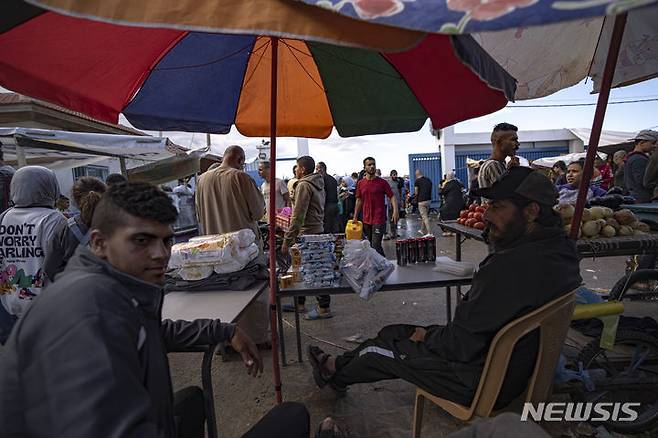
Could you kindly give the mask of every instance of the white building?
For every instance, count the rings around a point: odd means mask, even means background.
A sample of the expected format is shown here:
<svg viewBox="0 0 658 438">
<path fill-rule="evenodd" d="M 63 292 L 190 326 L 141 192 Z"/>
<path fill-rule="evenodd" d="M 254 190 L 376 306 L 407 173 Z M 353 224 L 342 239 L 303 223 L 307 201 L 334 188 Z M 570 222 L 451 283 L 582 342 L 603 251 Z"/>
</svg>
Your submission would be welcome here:
<svg viewBox="0 0 658 438">
<path fill-rule="evenodd" d="M 409 165 L 410 185 L 413 187 L 415 169 L 419 169 L 436 184 L 450 171 L 455 171 L 457 176 L 464 185 L 468 185 L 468 171 L 466 163 L 467 159 L 479 161 L 489 158 L 491 154 L 490 132 L 460 133 L 455 133 L 453 126 L 442 130 L 438 143 L 438 153 L 409 154 Z M 585 128 L 564 128 L 550 130 L 518 131 L 520 145 L 517 155 L 532 161 L 539 158 L 583 151 L 588 143 L 591 129 Z M 632 138 L 635 132 L 603 131 L 599 145 L 604 145 L 620 143 Z M 438 191 L 434 191 L 434 201 L 438 201 Z"/>
</svg>

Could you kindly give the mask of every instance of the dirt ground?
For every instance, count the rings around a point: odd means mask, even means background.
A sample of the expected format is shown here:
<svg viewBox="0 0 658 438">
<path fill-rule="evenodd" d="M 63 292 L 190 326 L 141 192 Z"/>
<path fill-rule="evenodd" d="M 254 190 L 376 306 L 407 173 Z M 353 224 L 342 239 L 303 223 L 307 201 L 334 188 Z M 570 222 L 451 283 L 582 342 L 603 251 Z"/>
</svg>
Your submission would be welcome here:
<svg viewBox="0 0 658 438">
<path fill-rule="evenodd" d="M 402 381 L 391 381 L 357 385 L 350 388 L 345 398 L 337 399 L 331 389 L 318 389 L 312 380 L 311 369 L 305 357 L 303 363 L 297 363 L 294 331 L 290 324 L 283 323 L 289 365 L 282 368 L 283 400 L 303 402 L 311 413 L 312 430 L 326 416 L 333 415 L 352 437 L 369 438 L 410 438 L 415 390 L 414 386 Z M 304 348 L 311 343 L 318 345 L 331 354 L 341 354 L 342 348 L 351 349 L 356 345 L 345 341 L 346 337 L 359 334 L 366 338 L 374 336 L 381 327 L 393 323 L 408 323 L 422 325 L 445 323 L 445 311 L 444 290 L 425 289 L 378 293 L 367 302 L 354 295 L 332 296 L 333 319 L 314 321 L 302 321 L 302 341 Z M 264 354 L 266 367 L 264 375 L 255 379 L 247 376 L 237 355 L 223 361 L 219 356 L 214 360 L 213 371 L 215 398 L 219 436 L 225 438 L 239 437 L 246 431 L 274 405 L 275 395 L 273 388 L 271 351 Z M 589 288 L 610 288 L 624 273 L 625 257 L 582 260 L 581 275 Z M 169 354 L 173 382 L 176 389 L 191 385 L 200 385 L 201 354 Z M 443 437 L 465 426 L 433 405 L 426 403 L 423 432 L 423 437 Z M 463 246 L 463 259 L 479 263 L 486 254 L 485 244 L 468 240 Z M 629 303 L 626 315 L 658 317 L 658 303 Z M 436 230 L 439 254 L 454 257 L 455 237 L 441 237 L 440 230 Z M 411 217 L 400 231 L 404 235 L 414 236 L 418 228 L 418 220 Z M 563 427 L 556 427 L 549 432 L 554 436 L 578 436 Z M 394 257 L 394 248 L 391 242 L 385 242 L 385 250 L 390 259 Z M 287 322 L 293 321 L 293 314 L 284 314 Z M 546 277 L 537 281 L 549 281 L 551 273 L 546 272 Z M 313 298 L 309 298 L 307 305 L 313 305 Z"/>
</svg>

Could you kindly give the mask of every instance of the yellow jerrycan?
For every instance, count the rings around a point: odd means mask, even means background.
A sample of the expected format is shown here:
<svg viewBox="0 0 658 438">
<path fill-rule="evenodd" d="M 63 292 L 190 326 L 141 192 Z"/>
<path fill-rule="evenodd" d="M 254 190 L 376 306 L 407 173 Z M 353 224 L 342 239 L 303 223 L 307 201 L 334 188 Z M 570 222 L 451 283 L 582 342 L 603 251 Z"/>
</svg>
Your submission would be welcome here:
<svg viewBox="0 0 658 438">
<path fill-rule="evenodd" d="M 363 226 L 362 222 L 358 221 L 348 220 L 345 230 L 346 240 L 362 240 Z"/>
</svg>

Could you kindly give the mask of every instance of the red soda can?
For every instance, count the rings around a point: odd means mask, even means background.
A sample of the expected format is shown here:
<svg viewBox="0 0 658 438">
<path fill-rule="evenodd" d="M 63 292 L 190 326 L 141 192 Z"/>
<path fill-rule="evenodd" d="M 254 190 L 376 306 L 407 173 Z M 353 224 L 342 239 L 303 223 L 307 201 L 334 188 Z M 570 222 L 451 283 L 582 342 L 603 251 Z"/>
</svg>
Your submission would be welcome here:
<svg viewBox="0 0 658 438">
<path fill-rule="evenodd" d="M 418 260 L 417 258 L 418 263 L 425 263 L 427 257 L 425 245 L 425 238 L 418 238 L 417 240 L 416 238 L 416 243 L 418 251 Z"/>
<path fill-rule="evenodd" d="M 415 239 L 409 239 L 407 240 L 408 252 L 408 264 L 417 263 L 418 255 L 418 250 L 417 245 L 415 241 Z"/>
<path fill-rule="evenodd" d="M 428 259 L 427 261 L 431 263 L 435 263 L 437 255 L 436 250 L 436 237 L 432 236 L 427 238 L 428 240 Z"/>
</svg>

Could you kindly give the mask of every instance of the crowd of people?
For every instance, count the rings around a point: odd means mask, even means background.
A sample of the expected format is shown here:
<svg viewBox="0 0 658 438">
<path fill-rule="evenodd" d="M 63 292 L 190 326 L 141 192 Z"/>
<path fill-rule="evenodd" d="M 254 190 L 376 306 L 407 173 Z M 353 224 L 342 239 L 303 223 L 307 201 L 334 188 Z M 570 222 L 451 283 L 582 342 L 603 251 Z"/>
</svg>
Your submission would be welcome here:
<svg viewBox="0 0 658 438">
<path fill-rule="evenodd" d="M 594 197 L 603 196 L 608 193 L 630 195 L 636 203 L 646 203 L 658 199 L 658 193 L 656 189 L 658 182 L 658 154 L 654 153 L 658 140 L 658 131 L 642 130 L 632 140 L 633 149 L 629 152 L 623 149 L 617 150 L 604 161 L 599 155 L 595 159 L 595 164 L 592 177 L 588 184 L 586 198 L 588 202 Z M 565 203 L 575 203 L 579 188 L 582 182 L 582 176 L 584 165 L 584 158 L 567 164 L 563 161 L 556 162 L 552 168 L 551 175 L 559 192 L 559 201 Z"/>
<path fill-rule="evenodd" d="M 259 345 L 269 340 L 268 302 L 265 294 L 249 307 L 237 325 L 210 319 L 190 321 L 161 320 L 163 289 L 179 210 L 168 193 L 150 184 L 128 182 L 120 175 L 111 175 L 105 182 L 86 176 L 75 181 L 71 195 L 79 214 L 74 214 L 64 205 L 54 172 L 42 166 L 26 166 L 14 171 L 0 159 L 0 191 L 0 201 L 8 205 L 0 216 L 0 343 L 4 344 L 0 360 L 0 436 L 77 436 L 203 437 L 203 392 L 194 386 L 173 393 L 166 352 L 197 346 L 228 343 L 241 357 L 249 374 L 255 377 L 264 371 Z M 471 195 L 491 204 L 484 214 L 485 236 L 491 250 L 474 275 L 471 288 L 457 308 L 453 322 L 425 327 L 403 324 L 388 326 L 353 350 L 334 358 L 315 345 L 308 348 L 315 383 L 344 395 L 350 385 L 399 377 L 456 403 L 469 404 L 475 393 L 491 340 L 505 324 L 580 286 L 579 261 L 574 242 L 565 235 L 560 218 L 551 208 L 559 201 L 571 199 L 582 182 L 583 163 L 555 164 L 554 182 L 538 171 L 517 165 L 518 128 L 504 122 L 492 130 L 492 157 L 481 164 Z M 241 146 L 228 147 L 221 163 L 199 176 L 194 199 L 200 234 L 220 234 L 251 228 L 262 250 L 258 222 L 267 217 L 268 196 L 276 196 L 275 207 L 292 207 L 291 221 L 280 249 L 284 254 L 301 234 L 337 233 L 348 219 L 362 221 L 364 238 L 383 256 L 383 236 L 397 237 L 397 223 L 407 199 L 404 180 L 394 171 L 384 180 L 373 157 L 365 157 L 361 172 L 335 180 L 324 164 L 307 155 L 297 159 L 294 180 L 275 182 L 274 192 L 267 181 L 260 188 L 244 170 L 245 154 Z M 592 197 L 623 182 L 623 189 L 639 202 L 652 201 L 658 175 L 658 154 L 649 155 L 656 147 L 658 132 L 642 131 L 634 138 L 634 150 L 624 158 L 615 153 L 612 164 L 600 162 L 589 188 Z M 299 403 L 285 403 L 268 412 L 244 437 L 308 437 L 310 425 L 307 409 Z M 505 406 L 525 389 L 538 349 L 538 334 L 534 331 L 515 346 L 510 372 L 502 385 L 497 406 Z M 444 219 L 455 218 L 464 204 L 463 187 L 451 172 L 437 186 L 444 199 L 441 214 Z M 429 216 L 433 182 L 416 169 L 413 201 L 421 215 L 421 234 L 432 232 Z M 331 317 L 329 295 L 320 295 L 312 311 L 299 303 L 309 321 Z M 327 437 L 342 435 L 330 419 L 321 426 Z M 536 283 L 548 269 L 555 281 Z M 269 167 L 262 162 L 258 172 L 267 180 Z M 190 189 L 183 180 L 177 189 L 185 197 Z M 526 292 L 529 282 L 535 284 L 532 295 Z"/>
</svg>

